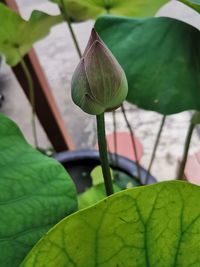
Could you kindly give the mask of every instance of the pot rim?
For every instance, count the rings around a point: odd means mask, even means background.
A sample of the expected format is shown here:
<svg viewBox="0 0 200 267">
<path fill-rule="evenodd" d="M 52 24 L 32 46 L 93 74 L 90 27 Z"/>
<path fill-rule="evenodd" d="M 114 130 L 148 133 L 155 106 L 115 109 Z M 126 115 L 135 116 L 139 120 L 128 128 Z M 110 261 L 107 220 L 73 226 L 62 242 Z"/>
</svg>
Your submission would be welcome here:
<svg viewBox="0 0 200 267">
<path fill-rule="evenodd" d="M 99 154 L 98 150 L 90 149 L 80 149 L 82 150 L 67 151 L 59 152 L 53 155 L 53 158 L 57 160 L 62 164 L 63 163 L 72 164 L 76 162 L 77 161 L 89 161 L 94 160 L 100 164 Z M 118 156 L 118 160 L 117 164 L 113 164 L 112 160 L 110 164 L 111 168 L 117 169 L 124 172 L 129 175 L 135 178 L 137 177 L 137 167 L 135 162 L 123 156 L 117 155 Z M 140 167 L 141 179 L 139 179 L 139 183 L 142 185 L 153 184 L 157 182 L 156 178 L 154 177 L 150 174 L 147 182 L 146 183 L 146 178 L 147 172 L 142 166 L 138 166 Z M 113 153 L 109 153 L 111 160 L 112 158 L 114 159 L 115 158 L 115 154 Z"/>
</svg>

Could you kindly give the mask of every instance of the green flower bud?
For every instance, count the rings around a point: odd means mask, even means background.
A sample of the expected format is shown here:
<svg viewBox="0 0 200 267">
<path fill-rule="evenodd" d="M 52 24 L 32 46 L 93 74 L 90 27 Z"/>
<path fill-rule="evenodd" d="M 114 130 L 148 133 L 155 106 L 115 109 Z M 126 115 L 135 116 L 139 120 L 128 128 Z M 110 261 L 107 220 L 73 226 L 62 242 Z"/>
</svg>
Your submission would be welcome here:
<svg viewBox="0 0 200 267">
<path fill-rule="evenodd" d="M 128 91 L 128 87 L 127 80 L 125 74 L 123 70 L 115 58 L 97 34 L 95 30 L 93 29 L 88 43 L 82 58 L 73 75 L 71 84 L 71 88 L 72 98 L 75 104 L 79 106 L 85 112 L 93 115 L 97 115 L 101 114 L 106 111 L 113 110 L 120 106 L 125 99 L 127 95 Z"/>
</svg>

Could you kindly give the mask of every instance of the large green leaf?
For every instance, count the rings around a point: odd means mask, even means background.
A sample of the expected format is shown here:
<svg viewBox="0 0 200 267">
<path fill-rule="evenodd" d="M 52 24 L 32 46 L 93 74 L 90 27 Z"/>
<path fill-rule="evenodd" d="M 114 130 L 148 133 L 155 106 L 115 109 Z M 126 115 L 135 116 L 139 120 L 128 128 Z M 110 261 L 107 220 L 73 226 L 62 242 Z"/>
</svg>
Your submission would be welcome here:
<svg viewBox="0 0 200 267">
<path fill-rule="evenodd" d="M 188 183 L 175 181 L 176 182 L 166 182 L 158 184 L 130 189 L 116 194 L 87 209 L 81 211 L 65 219 L 55 227 L 38 243 L 27 257 L 21 267 L 53 267 L 57 266 L 62 267 L 118 267 L 143 267 L 147 266 L 158 267 L 180 266 L 185 267 L 191 266 L 196 267 L 200 267 L 200 208 L 198 204 L 200 200 L 200 187 Z"/>
<path fill-rule="evenodd" d="M 98 15 L 109 12 L 109 13 L 114 14 L 130 16 L 142 17 L 147 16 L 154 15 L 159 8 L 170 0 L 150 0 L 152 1 L 146 0 L 50 0 L 53 2 L 58 3 L 61 7 L 63 1 L 64 3 L 66 12 L 70 18 L 74 21 L 81 21 L 89 19 L 95 19 Z"/>
<path fill-rule="evenodd" d="M 129 83 L 129 91 L 127 100 L 137 105 L 142 108 L 159 112 L 163 114 L 171 114 L 191 109 L 200 110 L 200 32 L 195 28 L 183 22 L 168 18 L 131 19 L 123 17 L 117 17 L 105 16 L 98 19 L 95 26 L 97 31 L 119 61 L 124 69 Z"/>
<path fill-rule="evenodd" d="M 181 2 L 187 5 L 198 12 L 200 12 L 200 0 L 178 0 Z"/>
<path fill-rule="evenodd" d="M 0 267 L 18 267 L 20 263 L 28 252 L 33 246 L 50 228 L 64 217 L 77 209 L 77 203 L 75 187 L 69 176 L 64 169 L 58 162 L 43 155 L 28 145 L 17 126 L 11 121 L 2 115 L 0 115 L 0 207 Z"/>
<path fill-rule="evenodd" d="M 3 4 L 0 3 L 0 53 L 4 54 L 6 58 L 8 64 L 12 66 L 16 65 L 20 61 L 21 57 L 25 55 L 33 45 L 37 41 L 44 37 L 49 33 L 50 27 L 57 23 L 61 22 L 61 16 L 51 16 L 39 11 L 34 11 L 28 21 L 23 20 L 20 16 L 10 9 Z"/>
</svg>

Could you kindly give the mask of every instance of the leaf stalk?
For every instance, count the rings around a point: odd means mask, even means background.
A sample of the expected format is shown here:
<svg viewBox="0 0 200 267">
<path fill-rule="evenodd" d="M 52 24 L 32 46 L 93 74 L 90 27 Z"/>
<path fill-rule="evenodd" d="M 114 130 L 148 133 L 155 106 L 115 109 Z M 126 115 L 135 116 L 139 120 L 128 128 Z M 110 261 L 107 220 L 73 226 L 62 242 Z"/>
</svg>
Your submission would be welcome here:
<svg viewBox="0 0 200 267">
<path fill-rule="evenodd" d="M 32 130 L 34 142 L 35 149 L 36 148 L 40 147 L 38 145 L 37 131 L 36 124 L 35 107 L 35 100 L 34 87 L 33 82 L 30 71 L 29 70 L 22 56 L 20 55 L 21 60 L 20 61 L 23 71 L 26 77 L 28 86 L 30 102 L 32 107 L 32 119 L 31 117 Z"/>
</svg>

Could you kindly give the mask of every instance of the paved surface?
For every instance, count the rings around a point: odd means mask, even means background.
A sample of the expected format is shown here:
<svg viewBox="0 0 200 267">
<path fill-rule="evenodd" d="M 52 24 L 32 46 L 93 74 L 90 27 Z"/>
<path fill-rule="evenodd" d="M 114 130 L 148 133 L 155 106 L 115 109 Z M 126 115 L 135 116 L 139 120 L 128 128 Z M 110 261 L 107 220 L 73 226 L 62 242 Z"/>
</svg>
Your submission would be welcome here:
<svg viewBox="0 0 200 267">
<path fill-rule="evenodd" d="M 41 65 L 43 66 L 54 95 L 64 119 L 65 122 L 68 126 L 77 147 L 82 148 L 93 147 L 96 142 L 95 123 L 93 116 L 89 116 L 76 107 L 72 102 L 70 95 L 70 82 L 73 71 L 79 60 L 73 45 L 69 32 L 64 22 L 52 29 L 51 34 L 46 38 L 34 45 L 40 57 Z M 185 112 L 168 117 L 158 151 L 156 161 L 152 173 L 160 180 L 164 180 L 174 178 L 178 159 L 182 152 L 184 140 L 189 120 L 189 113 Z M 29 142 L 33 144 L 30 121 L 30 107 L 17 82 L 14 78 L 9 68 L 4 64 L 0 74 L 1 86 L 5 96 L 6 100 L 3 106 L 2 112 L 15 120 L 19 125 Z M 156 113 L 142 110 L 128 104 L 126 104 L 127 114 L 136 135 L 142 142 L 144 149 L 144 155 L 142 159 L 142 165 L 147 168 L 161 118 L 161 115 Z M 35 8 L 48 11 L 52 14 L 56 14 L 59 11 L 55 5 L 44 0 L 18 0 L 23 15 L 26 19 L 30 14 L 31 10 Z M 192 21 L 197 28 L 200 24 L 199 16 L 190 13 L 190 11 L 184 10 L 180 4 L 177 10 L 173 5 L 162 10 L 162 14 L 178 17 L 183 17 L 191 22 L 192 15 Z M 75 25 L 74 28 L 79 40 L 82 49 L 84 48 L 90 33 L 93 22 L 91 21 L 84 23 Z M 38 130 L 40 146 L 46 148 L 50 146 L 45 134 L 38 123 Z M 117 110 L 117 118 L 118 130 L 127 131 L 126 125 L 120 110 Z M 200 141 L 196 133 L 194 133 L 190 154 L 199 150 Z M 106 117 L 107 133 L 112 132 L 112 115 L 107 113 Z"/>
</svg>

